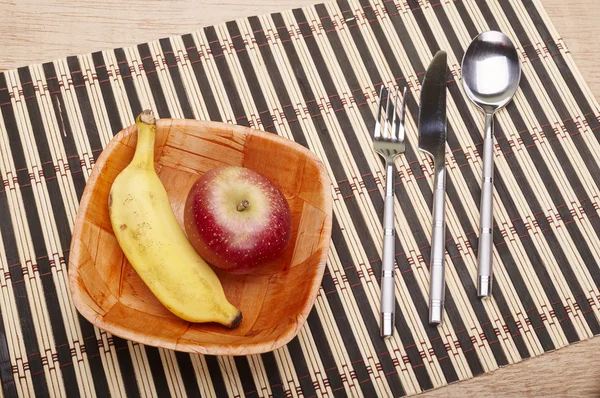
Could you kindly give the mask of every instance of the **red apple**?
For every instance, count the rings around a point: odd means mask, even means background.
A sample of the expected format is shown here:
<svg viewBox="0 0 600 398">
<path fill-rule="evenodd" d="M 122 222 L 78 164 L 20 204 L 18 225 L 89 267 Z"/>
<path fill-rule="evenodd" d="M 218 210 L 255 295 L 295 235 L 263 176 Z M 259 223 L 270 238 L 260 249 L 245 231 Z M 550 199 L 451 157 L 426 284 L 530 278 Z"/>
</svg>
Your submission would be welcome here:
<svg viewBox="0 0 600 398">
<path fill-rule="evenodd" d="M 197 179 L 190 191 L 185 204 L 184 223 L 188 238 L 200 256 L 215 267 L 233 273 L 248 273 L 265 263 L 275 259 L 282 255 L 289 243 L 291 236 L 291 213 L 289 205 L 281 191 L 265 176 L 248 168 L 233 166 L 220 166 L 212 169 Z"/>
</svg>

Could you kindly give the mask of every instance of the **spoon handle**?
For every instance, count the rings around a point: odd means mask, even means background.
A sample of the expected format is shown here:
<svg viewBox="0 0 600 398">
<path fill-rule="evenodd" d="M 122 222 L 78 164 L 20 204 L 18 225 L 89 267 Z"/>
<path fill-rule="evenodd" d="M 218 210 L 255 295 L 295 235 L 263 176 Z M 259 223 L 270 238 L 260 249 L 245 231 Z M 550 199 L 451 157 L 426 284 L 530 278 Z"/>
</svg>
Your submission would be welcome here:
<svg viewBox="0 0 600 398">
<path fill-rule="evenodd" d="M 483 148 L 483 170 L 482 191 L 480 209 L 480 233 L 478 249 L 478 298 L 487 297 L 491 296 L 492 282 L 492 270 L 493 220 L 493 175 L 494 167 L 493 148 L 494 144 L 493 125 L 493 113 L 486 113 L 486 124 Z"/>
</svg>

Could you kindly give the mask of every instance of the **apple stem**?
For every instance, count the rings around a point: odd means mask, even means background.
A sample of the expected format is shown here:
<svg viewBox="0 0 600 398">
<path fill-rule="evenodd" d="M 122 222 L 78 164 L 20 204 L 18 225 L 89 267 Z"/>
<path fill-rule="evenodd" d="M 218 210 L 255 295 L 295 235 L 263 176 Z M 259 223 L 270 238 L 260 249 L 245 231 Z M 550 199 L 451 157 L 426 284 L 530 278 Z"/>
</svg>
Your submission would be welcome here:
<svg viewBox="0 0 600 398">
<path fill-rule="evenodd" d="M 237 210 L 241 212 L 242 211 L 243 211 L 249 207 L 249 201 L 244 199 L 237 207 Z"/>
</svg>

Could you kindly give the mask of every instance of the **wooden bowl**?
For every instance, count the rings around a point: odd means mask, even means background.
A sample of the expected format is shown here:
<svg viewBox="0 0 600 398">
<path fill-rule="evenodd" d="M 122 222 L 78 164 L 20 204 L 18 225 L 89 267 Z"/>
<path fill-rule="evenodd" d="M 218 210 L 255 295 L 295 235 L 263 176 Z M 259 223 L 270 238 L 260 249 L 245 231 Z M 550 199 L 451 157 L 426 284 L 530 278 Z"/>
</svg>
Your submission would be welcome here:
<svg viewBox="0 0 600 398">
<path fill-rule="evenodd" d="M 69 274 L 71 292 L 76 307 L 86 319 L 98 327 L 120 337 L 144 344 L 182 351 L 218 355 L 250 355 L 274 350 L 290 341 L 304 324 L 318 292 L 325 267 L 331 232 L 332 210 L 328 175 L 322 163 L 308 150 L 292 141 L 275 135 L 239 126 L 205 121 L 162 119 L 157 121 L 157 140 L 155 153 L 156 169 L 168 193 L 172 207 L 181 225 L 185 201 L 190 188 L 198 176 L 212 168 L 222 165 L 244 166 L 264 174 L 280 188 L 289 202 L 292 211 L 293 233 L 290 244 L 282 257 L 258 271 L 244 276 L 232 275 L 217 271 L 229 301 L 243 312 L 243 322 L 236 328 L 230 330 L 218 324 L 198 324 L 185 321 L 170 313 L 155 297 L 127 261 L 113 233 L 108 214 L 108 196 L 113 180 L 132 160 L 137 140 L 137 127 L 131 126 L 118 133 L 101 154 L 92 172 L 84 192 L 76 219 L 70 251 Z"/>
</svg>

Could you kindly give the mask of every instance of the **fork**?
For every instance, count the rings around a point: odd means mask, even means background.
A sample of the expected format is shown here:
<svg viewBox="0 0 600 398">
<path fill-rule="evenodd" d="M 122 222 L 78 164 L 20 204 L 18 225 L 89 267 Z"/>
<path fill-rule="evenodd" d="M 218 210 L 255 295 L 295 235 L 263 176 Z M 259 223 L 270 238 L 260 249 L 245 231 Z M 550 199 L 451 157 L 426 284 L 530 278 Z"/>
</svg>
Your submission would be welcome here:
<svg viewBox="0 0 600 398">
<path fill-rule="evenodd" d="M 383 100 L 385 88 L 382 84 L 379 97 L 377 117 L 373 135 L 373 148 L 385 161 L 386 169 L 385 195 L 383 224 L 384 228 L 381 285 L 380 327 L 381 337 L 388 337 L 392 336 L 394 328 L 395 303 L 394 282 L 395 233 L 394 220 L 394 182 L 395 178 L 394 163 L 394 157 L 405 152 L 405 135 L 404 131 L 406 86 L 403 91 L 401 114 L 400 120 L 398 120 L 397 106 L 398 102 L 398 87 L 396 87 L 392 108 L 390 110 L 390 90 L 387 88 L 387 99 L 385 105 L 385 121 L 382 129 L 381 118 L 384 105 Z M 392 118 L 391 129 L 388 123 Z"/>
</svg>

